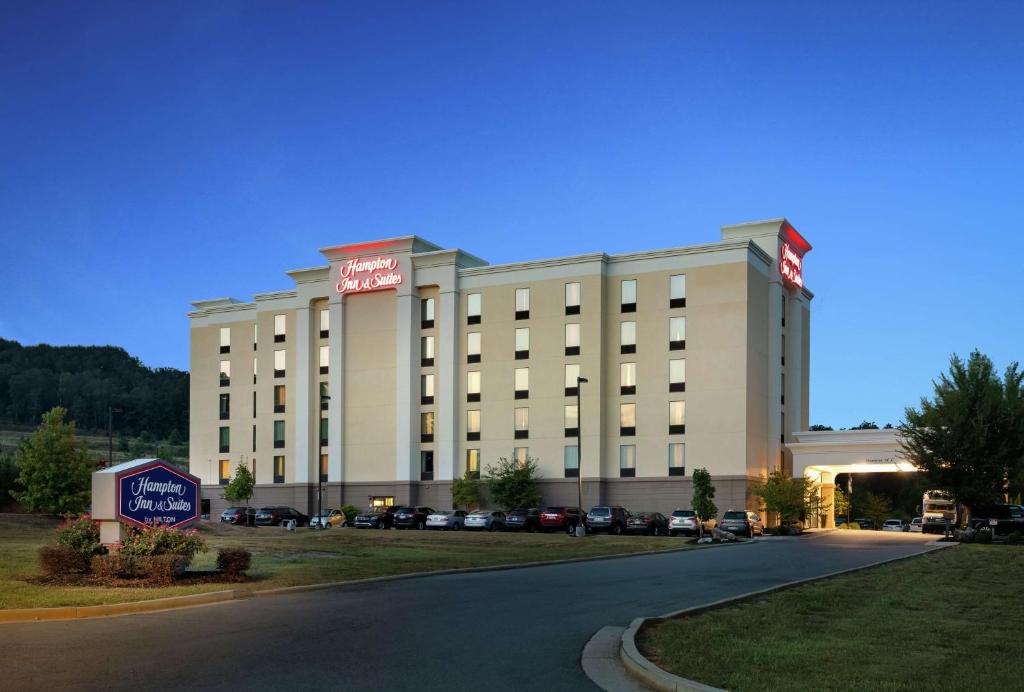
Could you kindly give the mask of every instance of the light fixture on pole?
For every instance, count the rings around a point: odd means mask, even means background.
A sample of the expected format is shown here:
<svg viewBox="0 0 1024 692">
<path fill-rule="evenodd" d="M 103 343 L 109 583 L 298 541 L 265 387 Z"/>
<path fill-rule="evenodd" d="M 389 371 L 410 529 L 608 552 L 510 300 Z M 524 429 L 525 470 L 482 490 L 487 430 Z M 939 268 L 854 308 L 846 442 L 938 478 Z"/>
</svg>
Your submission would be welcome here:
<svg viewBox="0 0 1024 692">
<path fill-rule="evenodd" d="M 574 534 L 578 537 L 584 537 L 586 534 L 586 528 L 584 524 L 584 519 L 582 497 L 582 462 L 583 458 L 582 451 L 582 419 L 581 396 L 582 384 L 588 383 L 588 379 L 578 376 L 576 377 L 577 386 L 577 456 L 578 502 L 579 517 Z"/>
</svg>

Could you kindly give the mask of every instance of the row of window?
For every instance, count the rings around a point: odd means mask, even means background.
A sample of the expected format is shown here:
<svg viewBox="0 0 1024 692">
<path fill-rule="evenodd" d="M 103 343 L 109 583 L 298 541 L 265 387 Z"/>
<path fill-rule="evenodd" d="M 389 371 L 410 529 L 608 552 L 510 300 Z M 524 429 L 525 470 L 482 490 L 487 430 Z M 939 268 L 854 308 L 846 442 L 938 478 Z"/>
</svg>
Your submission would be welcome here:
<svg viewBox="0 0 1024 692">
<path fill-rule="evenodd" d="M 285 378 L 286 349 L 279 349 L 274 351 L 274 378 Z M 230 385 L 231 377 L 231 360 L 221 360 L 219 370 L 220 386 L 225 387 Z M 329 374 L 329 346 L 323 344 L 319 349 L 319 356 L 318 365 L 320 374 Z M 253 357 L 253 384 L 255 384 L 258 371 L 258 359 Z"/>
<path fill-rule="evenodd" d="M 277 313 L 274 317 L 274 343 L 282 343 L 286 341 L 286 315 Z M 219 350 L 221 354 L 231 353 L 231 327 L 221 327 L 219 331 Z M 329 310 L 325 309 L 319 312 L 319 338 L 328 338 L 330 326 Z M 258 343 L 258 324 L 253 324 L 253 351 Z"/>
<path fill-rule="evenodd" d="M 685 434 L 685 401 L 669 401 L 668 406 L 668 434 Z M 620 436 L 625 437 L 636 436 L 636 403 L 624 403 L 619 405 L 620 411 Z M 529 407 L 516 407 L 514 411 L 513 431 L 515 439 L 527 439 L 529 435 Z M 466 426 L 467 441 L 476 441 L 481 439 L 481 410 L 467 410 Z M 578 435 L 578 406 L 567 404 L 564 408 L 564 433 L 566 437 L 574 437 Z M 421 434 L 425 439 L 429 433 L 429 438 L 421 441 L 433 441 L 434 412 L 421 412 Z"/>
<path fill-rule="evenodd" d="M 286 413 L 286 385 L 275 385 L 273 389 L 273 413 Z M 224 420 L 229 420 L 231 416 L 231 395 L 227 393 L 220 393 L 219 398 L 219 419 Z M 326 411 L 329 407 L 328 382 L 319 382 L 320 409 Z M 255 419 L 257 412 L 255 390 L 252 394 L 252 412 Z"/>
<path fill-rule="evenodd" d="M 669 308 L 681 308 L 686 306 L 686 278 L 684 274 L 670 276 L 669 284 Z M 620 310 L 625 313 L 637 311 L 637 279 L 627 279 L 620 282 Z M 568 281 L 565 285 L 565 297 L 564 306 L 566 315 L 579 314 L 581 306 L 581 283 Z M 526 319 L 530 318 L 530 288 L 516 288 L 515 293 L 515 319 Z M 482 315 L 482 299 L 479 293 L 467 294 L 467 324 L 480 324 Z M 429 303 L 431 327 L 433 320 L 433 298 L 424 300 Z M 424 315 L 428 308 L 424 306 Z"/>
</svg>

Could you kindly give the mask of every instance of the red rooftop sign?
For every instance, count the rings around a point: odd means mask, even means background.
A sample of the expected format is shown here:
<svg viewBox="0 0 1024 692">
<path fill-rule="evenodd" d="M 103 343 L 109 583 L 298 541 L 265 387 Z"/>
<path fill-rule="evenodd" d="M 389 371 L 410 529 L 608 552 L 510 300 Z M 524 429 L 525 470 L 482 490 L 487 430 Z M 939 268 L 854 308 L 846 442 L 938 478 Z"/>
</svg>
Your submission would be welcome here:
<svg viewBox="0 0 1024 692">
<path fill-rule="evenodd" d="M 779 264 L 780 272 L 786 282 L 802 288 L 804 284 L 802 274 L 802 256 L 787 242 L 782 242 L 780 250 L 780 257 Z"/>
<path fill-rule="evenodd" d="M 337 293 L 344 294 L 366 292 L 394 288 L 403 283 L 403 276 L 398 270 L 398 260 L 393 257 L 378 256 L 365 258 L 356 258 L 345 261 L 340 267 L 339 280 L 336 285 Z"/>
</svg>

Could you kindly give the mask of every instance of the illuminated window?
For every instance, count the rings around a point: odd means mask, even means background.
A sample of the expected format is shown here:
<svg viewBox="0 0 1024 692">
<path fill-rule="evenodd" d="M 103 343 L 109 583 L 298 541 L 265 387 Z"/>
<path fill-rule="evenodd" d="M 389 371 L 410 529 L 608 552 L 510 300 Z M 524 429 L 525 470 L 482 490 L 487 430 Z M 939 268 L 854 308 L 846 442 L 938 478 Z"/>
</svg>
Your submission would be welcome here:
<svg viewBox="0 0 1024 692">
<path fill-rule="evenodd" d="M 581 296 L 581 284 L 577 282 L 565 283 L 565 315 L 580 314 Z"/>
<path fill-rule="evenodd" d="M 564 405 L 564 433 L 565 437 L 576 437 L 579 431 L 578 426 L 578 407 L 575 405 Z"/>
<path fill-rule="evenodd" d="M 320 478 L 320 482 L 328 482 L 328 454 L 325 453 L 320 455 L 320 466 L 319 470 Z"/>
<path fill-rule="evenodd" d="M 565 356 L 580 355 L 580 324 L 576 323 L 569 323 L 565 325 Z"/>
<path fill-rule="evenodd" d="M 281 413 L 285 412 L 286 408 L 285 404 L 286 400 L 286 385 L 275 385 L 273 390 L 274 394 L 274 413 Z"/>
<path fill-rule="evenodd" d="M 669 404 L 669 434 L 685 434 L 685 401 L 671 401 Z"/>
<path fill-rule="evenodd" d="M 230 361 L 225 360 L 221 360 L 219 373 L 220 375 L 220 386 L 228 386 L 230 383 Z"/>
<path fill-rule="evenodd" d="M 421 424 L 421 442 L 432 442 L 434 435 L 434 412 L 423 412 L 420 414 Z"/>
<path fill-rule="evenodd" d="M 620 445 L 620 477 L 635 477 L 636 463 L 636 449 L 635 445 Z"/>
<path fill-rule="evenodd" d="M 227 485 L 230 481 L 231 474 L 230 461 L 229 459 L 221 459 L 218 464 L 219 468 L 219 485 Z"/>
<path fill-rule="evenodd" d="M 219 394 L 219 418 L 222 420 L 228 420 L 230 417 L 230 394 Z"/>
<path fill-rule="evenodd" d="M 670 317 L 669 332 L 670 350 L 681 350 L 685 348 L 685 317 Z"/>
<path fill-rule="evenodd" d="M 632 395 L 636 394 L 636 363 L 620 363 L 620 394 L 625 395 Z"/>
<path fill-rule="evenodd" d="M 481 389 L 481 373 L 478 371 L 471 371 L 467 373 L 467 401 L 473 402 L 476 401 L 480 401 Z"/>
<path fill-rule="evenodd" d="M 527 439 L 529 436 L 529 409 L 524 407 L 514 409 L 514 435 L 515 439 Z"/>
<path fill-rule="evenodd" d="M 421 365 L 425 367 L 433 366 L 435 353 L 434 352 L 434 336 L 421 336 Z"/>
<path fill-rule="evenodd" d="M 631 436 L 635 435 L 636 417 L 636 405 L 632 403 L 620 404 L 620 436 Z"/>
<path fill-rule="evenodd" d="M 481 425 L 481 418 L 479 410 L 467 410 L 467 440 L 471 441 L 480 439 Z"/>
<path fill-rule="evenodd" d="M 371 496 L 370 501 L 370 506 L 376 508 L 387 507 L 391 507 L 395 505 L 395 498 L 392 496 Z"/>
<path fill-rule="evenodd" d="M 434 327 L 435 313 L 435 298 L 429 298 L 421 300 L 421 328 L 425 329 Z"/>
<path fill-rule="evenodd" d="M 674 275 L 670 277 L 670 308 L 680 308 L 686 306 L 686 276 L 681 274 L 679 275 Z"/>
<path fill-rule="evenodd" d="M 421 386 L 421 404 L 432 404 L 434 401 L 434 374 L 424 374 L 420 376 Z"/>
<path fill-rule="evenodd" d="M 514 398 L 519 399 L 526 399 L 529 395 L 529 368 L 517 368 L 514 372 Z"/>
<path fill-rule="evenodd" d="M 230 353 L 230 328 L 226 327 L 221 327 L 219 331 L 220 343 L 220 353 Z"/>
<path fill-rule="evenodd" d="M 636 312 L 637 294 L 636 280 L 623 280 L 621 283 L 621 312 Z"/>
<path fill-rule="evenodd" d="M 625 321 L 620 324 L 620 353 L 625 354 L 636 353 L 636 322 L 632 321 Z"/>
<path fill-rule="evenodd" d="M 467 334 L 467 363 L 479 363 L 481 360 L 481 334 L 478 332 L 471 332 Z"/>
<path fill-rule="evenodd" d="M 521 327 L 515 331 L 515 357 L 520 360 L 529 357 L 529 327 Z"/>
<path fill-rule="evenodd" d="M 564 367 L 564 378 L 565 396 L 576 396 L 578 393 L 578 379 L 580 375 L 580 364 L 566 364 Z"/>
<path fill-rule="evenodd" d="M 285 483 L 285 456 L 275 456 L 273 459 L 273 483 Z"/>
<path fill-rule="evenodd" d="M 254 386 L 257 382 L 258 366 L 258 360 L 255 356 L 253 359 L 253 382 Z"/>
<path fill-rule="evenodd" d="M 285 371 L 286 351 L 282 349 L 274 351 L 274 378 L 285 377 Z"/>
<path fill-rule="evenodd" d="M 579 476 L 579 448 L 575 445 L 566 445 L 564 448 L 564 477 L 569 478 L 575 478 Z"/>
<path fill-rule="evenodd" d="M 467 449 L 466 454 L 466 469 L 474 476 L 478 478 L 480 470 L 480 449 Z"/>
<path fill-rule="evenodd" d="M 322 309 L 319 313 L 319 334 L 320 338 L 326 338 L 329 336 L 330 322 L 330 314 L 329 309 Z"/>
<path fill-rule="evenodd" d="M 519 467 L 525 466 L 529 458 L 528 447 L 515 447 L 513 451 L 513 458 Z"/>
<path fill-rule="evenodd" d="M 274 342 L 284 342 L 286 334 L 286 316 L 282 314 L 274 315 Z"/>
<path fill-rule="evenodd" d="M 467 294 L 467 324 L 481 324 L 481 294 L 477 293 Z"/>
<path fill-rule="evenodd" d="M 320 409 L 324 411 L 328 410 L 330 398 L 328 391 L 328 382 L 319 382 L 319 389 Z"/>
<path fill-rule="evenodd" d="M 685 443 L 670 443 L 668 446 L 668 454 L 669 458 L 668 465 L 668 476 L 685 476 Z"/>
<path fill-rule="evenodd" d="M 319 370 L 320 374 L 327 374 L 329 371 L 329 345 L 321 345 L 319 348 Z"/>
<path fill-rule="evenodd" d="M 676 392 L 680 392 L 685 391 L 685 359 L 674 359 L 670 361 L 669 386 L 669 391 Z"/>
<path fill-rule="evenodd" d="M 258 324 L 253 324 L 253 350 L 256 350 L 258 341 Z"/>
<path fill-rule="evenodd" d="M 273 422 L 274 438 L 274 448 L 285 448 L 285 421 L 278 420 Z"/>
<path fill-rule="evenodd" d="M 527 319 L 530 315 L 530 288 L 517 288 L 515 291 L 515 319 Z"/>
<path fill-rule="evenodd" d="M 220 453 L 226 453 L 230 452 L 230 427 L 219 427 L 219 449 Z"/>
</svg>

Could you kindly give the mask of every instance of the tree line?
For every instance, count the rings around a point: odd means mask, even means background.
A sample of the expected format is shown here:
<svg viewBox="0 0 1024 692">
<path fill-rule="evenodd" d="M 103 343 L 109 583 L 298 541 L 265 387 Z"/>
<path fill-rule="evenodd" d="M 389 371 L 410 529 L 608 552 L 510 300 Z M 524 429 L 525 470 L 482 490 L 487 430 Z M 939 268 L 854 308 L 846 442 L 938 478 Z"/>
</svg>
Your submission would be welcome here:
<svg viewBox="0 0 1024 692">
<path fill-rule="evenodd" d="M 67 419 L 75 421 L 80 430 L 102 431 L 106 429 L 109 405 L 121 410 L 113 418 L 116 433 L 136 436 L 145 433 L 160 439 L 188 440 L 189 415 L 189 373 L 172 368 L 148 368 L 122 348 L 111 346 L 24 346 L 16 341 L 0 338 L 0 423 L 36 426 L 47 411 L 59 406 L 67 409 Z"/>
</svg>

